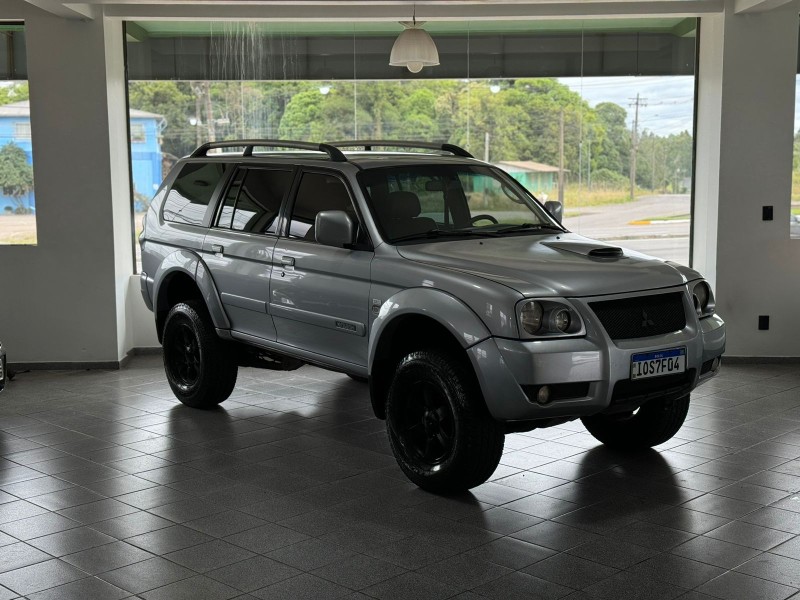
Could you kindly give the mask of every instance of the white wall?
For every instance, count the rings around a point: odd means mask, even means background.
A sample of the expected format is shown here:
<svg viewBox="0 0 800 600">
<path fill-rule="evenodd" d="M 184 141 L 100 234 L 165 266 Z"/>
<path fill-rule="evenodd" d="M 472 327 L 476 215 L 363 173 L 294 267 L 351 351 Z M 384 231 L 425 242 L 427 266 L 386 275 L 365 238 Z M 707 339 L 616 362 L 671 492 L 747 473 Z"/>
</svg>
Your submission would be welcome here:
<svg viewBox="0 0 800 600">
<path fill-rule="evenodd" d="M 715 280 L 719 314 L 727 321 L 729 356 L 800 356 L 800 319 L 796 318 L 800 304 L 800 240 L 789 239 L 789 227 L 795 87 L 800 3 L 795 0 L 770 11 L 735 15 L 730 2 L 723 15 L 704 18 L 701 24 L 696 190 L 695 265 Z M 774 206 L 774 221 L 761 221 L 762 205 Z M 758 331 L 758 315 L 770 315 L 770 330 Z"/>
<path fill-rule="evenodd" d="M 0 246 L 0 335 L 12 362 L 117 362 L 132 345 L 132 337 L 127 330 L 127 286 L 132 268 L 130 236 L 124 234 L 125 222 L 130 232 L 130 204 L 125 117 L 121 22 L 65 20 L 35 8 L 3 0 L 0 18 L 25 18 L 37 210 L 38 246 Z"/>
</svg>

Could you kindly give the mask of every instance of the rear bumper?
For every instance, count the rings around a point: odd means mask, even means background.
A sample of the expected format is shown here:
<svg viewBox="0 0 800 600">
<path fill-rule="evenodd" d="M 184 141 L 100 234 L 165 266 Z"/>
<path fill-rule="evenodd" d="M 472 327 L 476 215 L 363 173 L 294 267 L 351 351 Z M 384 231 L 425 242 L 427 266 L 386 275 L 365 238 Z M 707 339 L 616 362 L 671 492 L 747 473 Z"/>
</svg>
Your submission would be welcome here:
<svg viewBox="0 0 800 600">
<path fill-rule="evenodd" d="M 468 350 L 490 413 L 495 419 L 505 422 L 585 416 L 604 411 L 625 410 L 654 398 L 683 396 L 703 381 L 715 375 L 725 346 L 725 324 L 716 314 L 698 321 L 687 299 L 687 314 L 693 317 L 683 330 L 666 335 L 630 340 L 611 340 L 585 305 L 579 309 L 585 321 L 587 333 L 585 337 L 548 340 L 512 340 L 500 338 L 488 338 Z M 636 380 L 630 380 L 632 354 L 681 347 L 686 348 L 686 373 Z M 549 401 L 545 404 L 537 403 L 537 393 L 545 384 L 549 389 Z"/>
</svg>

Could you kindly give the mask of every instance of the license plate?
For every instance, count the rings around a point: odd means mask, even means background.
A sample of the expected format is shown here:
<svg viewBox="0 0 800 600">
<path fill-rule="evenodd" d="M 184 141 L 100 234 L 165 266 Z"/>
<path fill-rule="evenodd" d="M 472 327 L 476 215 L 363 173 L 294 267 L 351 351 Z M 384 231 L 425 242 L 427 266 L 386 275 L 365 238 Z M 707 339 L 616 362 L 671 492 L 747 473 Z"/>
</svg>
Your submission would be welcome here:
<svg viewBox="0 0 800 600">
<path fill-rule="evenodd" d="M 686 348 L 675 348 L 646 353 L 634 354 L 631 359 L 631 379 L 634 380 L 685 372 L 686 368 Z"/>
</svg>

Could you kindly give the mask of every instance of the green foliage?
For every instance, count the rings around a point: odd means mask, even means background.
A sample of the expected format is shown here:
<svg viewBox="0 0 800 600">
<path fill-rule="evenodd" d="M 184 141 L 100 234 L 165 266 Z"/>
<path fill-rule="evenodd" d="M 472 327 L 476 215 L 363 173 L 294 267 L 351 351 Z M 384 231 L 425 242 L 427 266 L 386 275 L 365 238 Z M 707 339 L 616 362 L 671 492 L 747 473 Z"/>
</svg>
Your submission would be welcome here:
<svg viewBox="0 0 800 600">
<path fill-rule="evenodd" d="M 16 206 L 15 212 L 19 214 L 28 212 L 22 200 L 33 188 L 33 171 L 31 166 L 28 162 L 24 150 L 12 142 L 0 147 L 0 189 L 4 195 L 11 197 Z"/>
<path fill-rule="evenodd" d="M 481 159 L 488 154 L 490 162 L 505 160 L 529 160 L 557 166 L 559 162 L 560 118 L 564 119 L 564 164 L 569 181 L 618 186 L 627 186 L 630 166 L 631 138 L 626 109 L 608 101 L 593 108 L 569 87 L 551 78 L 505 80 L 497 93 L 492 93 L 486 82 L 449 80 L 353 81 L 327 82 L 327 94 L 320 93 L 321 82 L 299 81 L 131 82 L 130 106 L 166 116 L 162 146 L 165 152 L 178 156 L 188 154 L 197 144 L 211 139 L 276 138 L 321 141 L 353 138 L 392 139 L 451 142 L 463 146 Z M 636 183 L 646 188 L 681 191 L 682 181 L 691 171 L 691 136 L 687 133 L 660 138 L 646 132 L 640 136 Z"/>
<path fill-rule="evenodd" d="M 163 152 L 179 157 L 190 153 L 197 145 L 197 133 L 195 127 L 190 125 L 189 119 L 195 116 L 195 96 L 192 90 L 190 82 L 158 81 L 134 81 L 129 84 L 129 103 L 132 108 L 150 112 L 162 115 L 166 121 L 166 126 L 163 132 L 162 145 Z"/>
<path fill-rule="evenodd" d="M 628 177 L 610 169 L 603 167 L 591 173 L 591 181 L 593 186 L 602 187 L 614 187 L 618 188 L 628 185 L 629 181 Z"/>
<path fill-rule="evenodd" d="M 0 105 L 3 105 L 23 101 L 29 99 L 29 88 L 27 82 L 21 82 L 19 83 L 14 83 L 0 87 Z"/>
</svg>

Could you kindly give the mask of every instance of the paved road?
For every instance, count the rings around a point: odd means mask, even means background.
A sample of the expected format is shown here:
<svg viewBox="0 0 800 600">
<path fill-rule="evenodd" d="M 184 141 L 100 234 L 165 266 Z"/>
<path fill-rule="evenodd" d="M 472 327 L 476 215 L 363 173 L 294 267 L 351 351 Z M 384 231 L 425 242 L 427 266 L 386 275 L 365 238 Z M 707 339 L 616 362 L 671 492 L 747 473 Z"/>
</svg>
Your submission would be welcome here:
<svg viewBox="0 0 800 600">
<path fill-rule="evenodd" d="M 690 228 L 688 220 L 667 221 L 659 223 L 643 224 L 631 224 L 632 222 L 653 219 L 686 215 L 690 214 L 690 195 L 655 195 L 641 197 L 633 202 L 616 205 L 601 206 L 588 209 L 579 216 L 565 218 L 564 223 L 571 231 L 597 239 L 657 238 L 668 236 L 677 237 L 688 237 Z M 565 208 L 569 212 L 569 205 Z"/>
</svg>

